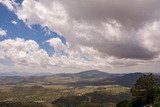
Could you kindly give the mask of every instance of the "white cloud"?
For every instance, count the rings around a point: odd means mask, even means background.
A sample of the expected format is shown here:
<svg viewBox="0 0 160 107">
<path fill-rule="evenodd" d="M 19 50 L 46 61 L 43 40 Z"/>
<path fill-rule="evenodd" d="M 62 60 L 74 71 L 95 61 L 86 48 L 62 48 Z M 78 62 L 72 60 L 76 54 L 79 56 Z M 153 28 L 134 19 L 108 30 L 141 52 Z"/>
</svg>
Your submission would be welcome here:
<svg viewBox="0 0 160 107">
<path fill-rule="evenodd" d="M 50 43 L 48 44 L 54 47 L 54 50 L 57 55 L 58 54 L 65 50 L 65 49 L 67 46 L 63 43 L 62 43 L 61 39 L 57 38 L 53 38 L 51 39 L 46 41 L 46 43 Z"/>
<path fill-rule="evenodd" d="M 44 50 L 39 48 L 39 46 L 35 41 L 31 40 L 24 41 L 26 40 L 19 38 L 18 38 L 14 40 L 10 39 L 5 40 L 0 42 L 0 56 L 4 56 L 0 58 L 7 59 L 8 59 L 12 61 L 16 65 L 18 65 L 31 66 L 29 67 L 34 66 L 39 66 L 37 65 L 44 67 L 42 66 L 46 66 L 47 59 L 48 55 Z"/>
<path fill-rule="evenodd" d="M 54 0 L 54 2 L 49 2 L 43 1 L 39 2 L 34 0 L 25 0 L 24 2 L 23 0 L 22 7 L 17 8 L 17 13 L 18 17 L 28 24 L 29 25 L 33 24 L 34 23 L 40 23 L 47 26 L 50 25 L 49 27 L 55 25 L 53 26 L 58 26 L 54 28 L 56 29 L 54 30 L 58 30 L 55 28 L 59 27 L 64 26 L 65 29 L 66 20 L 67 22 L 67 19 L 68 21 L 66 12 L 63 7 L 59 2 Z M 45 20 L 48 20 L 48 22 L 45 22 Z M 42 21 L 40 20 L 44 20 L 44 22 Z M 52 23 L 53 25 L 50 24 Z M 32 11 L 31 9 L 32 7 Z M 48 11 L 49 10 L 51 11 Z M 31 18 L 28 18 L 29 17 Z"/>
<path fill-rule="evenodd" d="M 11 23 L 15 25 L 17 25 L 17 22 L 14 20 L 12 20 Z"/>
<path fill-rule="evenodd" d="M 59 52 L 64 50 L 68 56 L 68 57 L 53 55 L 53 57 L 47 57 L 47 62 L 44 64 L 51 66 L 59 66 L 67 68 L 93 68 L 104 69 L 106 70 L 110 68 L 116 69 L 119 67 L 138 67 L 133 69 L 138 69 L 139 66 L 147 64 L 159 60 L 157 57 L 160 55 L 159 42 L 159 20 L 159 5 L 160 1 L 158 0 L 147 1 L 141 0 L 127 1 L 129 0 L 123 0 L 120 2 L 117 0 L 109 1 L 111 0 L 77 0 L 79 1 L 71 0 L 47 0 L 47 2 L 43 0 L 24 0 L 21 5 L 17 5 L 14 9 L 12 7 L 14 3 L 10 1 L 10 5 L 4 2 L 3 3 L 11 10 L 14 10 L 15 14 L 29 26 L 31 25 L 38 24 L 44 27 L 48 27 L 52 31 L 54 31 L 66 38 L 67 44 L 65 46 L 59 38 L 54 38 L 46 41 L 49 45 L 53 46 L 56 54 L 59 54 Z M 21 52 L 19 56 L 24 57 L 23 55 Z"/>
<path fill-rule="evenodd" d="M 0 30 L 0 37 L 6 36 L 7 35 L 7 31 L 2 29 L 1 27 Z"/>
<path fill-rule="evenodd" d="M 53 68 L 54 69 L 58 67 L 63 68 L 85 69 L 85 67 L 87 67 L 94 68 L 93 64 L 97 63 L 96 62 L 92 62 L 82 59 L 82 54 L 81 55 L 78 53 L 73 52 L 73 51 L 69 53 L 71 56 L 67 58 L 65 57 L 55 55 L 51 57 L 49 57 L 45 50 L 41 49 L 37 43 L 33 40 L 26 40 L 19 38 L 15 38 L 17 39 L 8 39 L 0 42 L 0 59 L 11 61 L 13 64 L 13 68 L 12 66 L 8 67 L 17 70 L 21 70 L 25 68 L 27 70 L 31 70 L 29 69 L 35 70 L 39 69 L 44 70 L 45 68 L 45 70 Z M 50 40 L 51 44 L 53 44 L 54 47 L 59 45 L 62 42 L 57 38 L 55 38 Z M 95 55 L 97 53 L 92 49 L 88 48 L 88 51 L 85 50 L 87 49 L 81 49 L 82 53 L 87 55 L 91 52 L 94 53 L 91 55 Z M 99 66 L 99 64 L 97 64 L 96 67 L 97 69 Z M 7 65 L 3 65 L 3 69 L 5 66 Z M 100 63 L 100 65 L 104 65 L 102 64 Z M 70 50 L 66 51 L 69 52 L 69 51 Z M 2 66 L 1 63 L 0 66 Z"/>
<path fill-rule="evenodd" d="M 145 25 L 143 29 L 141 29 L 139 33 L 141 34 L 138 34 L 142 36 L 144 46 L 150 49 L 151 50 L 158 52 L 160 52 L 160 46 L 159 48 L 160 44 L 160 30 L 159 32 L 160 26 L 160 20 L 156 21 L 155 21 L 151 23 Z"/>
<path fill-rule="evenodd" d="M 10 11 L 15 11 L 15 7 L 19 6 L 18 5 L 15 1 L 16 0 L 0 0 L 0 4 L 1 3 L 7 7 Z"/>
</svg>

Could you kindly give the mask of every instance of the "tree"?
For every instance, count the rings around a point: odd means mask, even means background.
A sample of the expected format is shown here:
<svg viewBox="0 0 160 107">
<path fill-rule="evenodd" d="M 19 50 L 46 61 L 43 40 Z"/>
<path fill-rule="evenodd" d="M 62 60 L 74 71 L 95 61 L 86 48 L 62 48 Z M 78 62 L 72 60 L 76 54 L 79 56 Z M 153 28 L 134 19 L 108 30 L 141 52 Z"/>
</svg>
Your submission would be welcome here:
<svg viewBox="0 0 160 107">
<path fill-rule="evenodd" d="M 116 104 L 116 107 L 132 107 L 130 105 L 130 101 L 126 100 L 122 101 Z"/>
<path fill-rule="evenodd" d="M 160 107 L 160 95 L 157 97 L 156 98 L 154 102 L 154 107 Z"/>
<path fill-rule="evenodd" d="M 131 92 L 134 97 L 134 100 L 137 101 L 141 102 L 143 104 L 149 104 L 154 102 L 155 96 L 155 91 L 157 87 L 156 84 L 156 79 L 153 74 L 148 74 L 150 75 L 145 75 L 138 79 L 136 83 L 132 89 L 131 87 Z"/>
<path fill-rule="evenodd" d="M 126 100 L 122 101 L 116 104 L 116 107 L 143 107 L 143 106 L 139 101 L 135 100 Z"/>
<path fill-rule="evenodd" d="M 160 107 L 160 86 L 159 82 L 160 82 L 153 74 L 148 74 L 150 75 L 145 75 L 140 78 L 136 81 L 136 83 L 133 88 L 132 87 L 130 92 L 131 92 L 133 97 L 132 100 L 128 101 L 124 101 L 117 103 L 117 107 L 144 107 L 142 106 L 149 104 L 153 104 L 154 102 L 154 107 Z"/>
</svg>

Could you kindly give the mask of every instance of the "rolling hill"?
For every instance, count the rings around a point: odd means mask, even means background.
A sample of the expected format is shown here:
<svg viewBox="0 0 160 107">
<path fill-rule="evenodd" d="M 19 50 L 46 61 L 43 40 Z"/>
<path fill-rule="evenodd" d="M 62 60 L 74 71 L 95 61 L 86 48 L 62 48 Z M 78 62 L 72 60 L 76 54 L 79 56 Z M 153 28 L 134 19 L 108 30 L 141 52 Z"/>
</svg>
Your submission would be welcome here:
<svg viewBox="0 0 160 107">
<path fill-rule="evenodd" d="M 89 71 L 85 71 L 77 73 L 63 73 L 51 75 L 35 76 L 3 76 L 5 75 L 0 76 L 0 84 L 6 85 L 5 84 L 9 85 L 20 84 L 32 84 L 49 85 L 61 85 L 78 86 L 96 85 L 114 85 L 112 84 L 127 86 L 133 86 L 134 83 L 135 85 L 136 80 L 144 74 L 140 73 L 121 74 L 111 74 L 104 72 L 96 70 L 87 70 Z"/>
</svg>

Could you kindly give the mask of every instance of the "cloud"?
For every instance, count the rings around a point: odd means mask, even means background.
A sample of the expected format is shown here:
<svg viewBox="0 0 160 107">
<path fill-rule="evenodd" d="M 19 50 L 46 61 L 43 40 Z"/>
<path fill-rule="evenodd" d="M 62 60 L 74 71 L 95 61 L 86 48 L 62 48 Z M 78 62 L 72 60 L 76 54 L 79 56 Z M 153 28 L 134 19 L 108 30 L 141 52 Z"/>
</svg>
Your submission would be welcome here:
<svg viewBox="0 0 160 107">
<path fill-rule="evenodd" d="M 39 46 L 35 41 L 31 40 L 24 41 L 26 40 L 19 38 L 18 38 L 14 40 L 10 39 L 5 40 L 0 42 L 0 56 L 1 56 L 0 58 L 3 59 L 12 60 L 10 61 L 14 62 L 15 66 L 21 65 L 33 67 L 31 66 L 44 66 L 42 67 L 46 66 L 46 63 L 48 55 L 44 50 L 39 48 Z"/>
<path fill-rule="evenodd" d="M 158 14 L 159 14 L 159 5 L 160 1 L 158 0 L 147 1 L 143 0 L 135 0 L 133 1 L 123 0 L 120 2 L 117 0 L 109 1 L 111 0 L 98 0 L 100 1 L 94 0 L 86 0 L 88 1 L 81 0 L 77 1 L 71 0 L 59 0 L 63 5 L 65 9 L 68 13 L 71 18 L 78 21 L 86 21 L 91 24 L 98 24 L 101 20 L 101 22 L 105 22 L 109 19 L 113 19 L 128 27 L 138 27 L 139 29 L 140 25 L 142 25 L 147 21 L 154 20 L 160 17 Z"/>
<path fill-rule="evenodd" d="M 100 68 L 107 69 L 112 67 L 116 69 L 118 65 L 118 67 L 139 66 L 144 65 L 150 63 L 154 63 L 151 61 L 156 61 L 158 62 L 160 54 L 159 41 L 160 40 L 159 36 L 160 32 L 158 30 L 160 27 L 160 21 L 159 7 L 160 1 L 158 0 L 147 1 L 143 0 L 133 0 L 135 1 L 121 0 L 121 3 L 117 0 L 77 0 L 79 1 L 71 0 L 48 0 L 47 2 L 42 0 L 23 0 L 22 4 L 16 5 L 14 9 L 4 3 L 10 10 L 13 10 L 20 20 L 23 20 L 23 22 L 30 26 L 35 24 L 39 24 L 43 27 L 48 27 L 52 31 L 56 32 L 60 35 L 64 36 L 67 42 L 66 47 L 59 38 L 53 38 L 46 41 L 49 45 L 53 46 L 56 54 L 60 54 L 58 53 L 63 50 L 68 57 L 54 55 L 53 57 L 49 57 L 48 65 L 60 65 L 64 67 L 83 68 L 87 67 Z M 10 2 L 10 6 L 11 5 L 16 3 Z"/>
<path fill-rule="evenodd" d="M 11 23 L 15 25 L 17 25 L 17 22 L 14 20 L 12 20 Z"/>
<path fill-rule="evenodd" d="M 0 4 L 1 3 L 7 7 L 10 11 L 15 11 L 15 7 L 19 6 L 18 5 L 15 1 L 16 0 L 0 0 Z"/>
<path fill-rule="evenodd" d="M 63 43 L 62 42 L 60 38 L 54 38 L 47 40 L 46 43 L 50 43 L 48 44 L 54 48 L 55 54 L 59 54 L 64 51 L 67 46 Z"/>
<path fill-rule="evenodd" d="M 139 35 L 141 35 L 143 40 L 142 40 L 145 47 L 146 47 L 150 50 L 153 50 L 159 53 L 160 51 L 160 46 L 159 48 L 160 44 L 160 30 L 159 32 L 160 26 L 160 20 L 156 20 L 158 21 L 155 21 L 152 23 L 147 24 L 143 27 L 139 33 Z"/>
<path fill-rule="evenodd" d="M 57 51 L 53 56 L 49 56 L 45 50 L 41 49 L 37 43 L 33 40 L 25 40 L 21 38 L 18 38 L 14 39 L 10 39 L 4 40 L 0 42 L 0 61 L 7 62 L 7 64 L 6 63 L 0 64 L 1 67 L 6 69 L 8 71 L 12 69 L 18 71 L 18 70 L 23 71 L 24 69 L 28 71 L 28 70 L 35 71 L 48 71 L 59 70 L 64 71 L 77 70 L 94 69 L 106 70 L 106 69 L 111 71 L 116 69 L 120 67 L 124 68 L 128 67 L 132 67 L 136 66 L 136 67 L 140 66 L 141 67 L 143 65 L 157 62 L 156 60 L 151 62 L 147 62 L 142 60 L 124 59 L 118 59 L 115 57 L 108 56 L 102 57 L 100 57 L 104 55 L 101 55 L 102 53 L 92 47 L 81 46 L 80 48 L 75 51 L 67 47 L 64 51 L 69 56 L 63 55 L 57 55 Z M 53 45 L 53 47 L 57 46 L 61 43 L 59 38 L 54 38 L 49 40 Z M 9 63 L 9 67 L 7 69 L 6 65 L 7 67 Z M 61 48 L 57 48 L 60 49 L 61 51 Z"/>
<path fill-rule="evenodd" d="M 1 27 L 0 30 L 0 37 L 6 36 L 7 35 L 7 31 L 2 29 Z"/>
<path fill-rule="evenodd" d="M 95 67 L 92 65 L 96 63 L 96 61 L 92 62 L 85 59 L 83 59 L 84 57 L 82 56 L 86 54 L 86 55 L 90 53 L 90 52 L 94 53 L 92 55 L 98 54 L 92 49 L 87 47 L 88 51 L 85 50 L 87 49 L 81 48 L 81 53 L 83 53 L 83 55 L 72 51 L 72 52 L 68 50 L 67 52 L 72 56 L 68 57 L 54 55 L 51 57 L 49 57 L 46 51 L 40 48 L 38 44 L 33 40 L 25 40 L 21 38 L 17 38 L 15 39 L 10 39 L 4 40 L 0 42 L 0 61 L 6 62 L 13 62 L 11 63 L 9 68 L 13 68 L 17 70 L 21 70 L 25 68 L 27 70 L 31 69 L 34 70 L 38 70 L 41 68 L 43 71 L 44 69 L 47 70 L 53 68 L 70 68 L 70 69 L 74 68 L 83 69 L 90 66 L 90 68 Z M 52 38 L 54 39 L 49 40 L 54 47 L 59 45 L 60 41 L 60 39 L 56 38 Z M 6 63 L 2 63 L 4 64 L 0 64 L 0 66 L 6 67 L 8 64 L 6 66 Z M 99 64 L 97 64 L 97 68 L 99 68 Z M 101 62 L 100 65 L 102 64 Z"/>
<path fill-rule="evenodd" d="M 107 55 L 114 56 L 118 58 L 149 59 L 156 57 L 157 53 L 143 46 L 142 41 L 140 41 L 142 37 L 138 35 L 139 30 L 147 23 L 160 18 L 158 14 L 159 10 L 159 5 L 157 5 L 160 1 L 156 0 L 144 2 L 143 0 L 137 0 L 130 2 L 124 0 L 120 3 L 116 0 L 112 1 L 100 0 L 101 1 L 91 0 L 87 0 L 84 4 L 83 0 L 76 1 L 72 0 L 63 0 L 65 1 L 59 0 L 60 1 L 54 0 L 55 1 L 50 0 L 47 2 L 40 1 L 24 0 L 21 6 L 17 10 L 17 16 L 21 19 L 26 23 L 30 25 L 35 24 L 39 24 L 44 27 L 47 26 L 53 31 L 55 31 L 62 35 L 64 35 L 66 39 L 69 44 L 70 48 L 75 49 L 80 48 L 80 46 L 92 47 L 107 56 Z M 33 11 L 32 11 L 28 8 L 33 8 Z M 152 15 L 148 14 L 152 12 Z"/>
</svg>

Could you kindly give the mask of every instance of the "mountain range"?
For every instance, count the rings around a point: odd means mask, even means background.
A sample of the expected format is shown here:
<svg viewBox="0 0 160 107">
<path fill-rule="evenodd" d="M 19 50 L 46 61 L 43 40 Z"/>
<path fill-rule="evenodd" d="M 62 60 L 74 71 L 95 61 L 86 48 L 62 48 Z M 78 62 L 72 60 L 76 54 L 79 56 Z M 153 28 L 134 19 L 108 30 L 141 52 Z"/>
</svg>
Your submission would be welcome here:
<svg viewBox="0 0 160 107">
<path fill-rule="evenodd" d="M 143 73 L 137 73 L 119 74 L 112 74 L 96 70 L 86 70 L 88 71 L 84 71 L 77 73 L 66 73 L 54 74 L 46 73 L 33 75 L 24 73 L 18 74 L 14 73 L 16 74 L 14 76 L 13 73 L 11 73 L 12 75 L 6 74 L 0 74 L 0 84 L 6 85 L 21 84 L 30 84 L 47 85 L 63 85 L 74 86 L 78 87 L 92 85 L 118 85 L 129 86 L 129 87 L 134 85 L 137 79 L 144 75 Z M 26 75 L 23 75 L 24 74 Z"/>
</svg>

